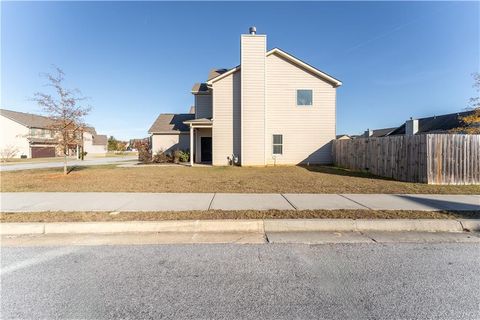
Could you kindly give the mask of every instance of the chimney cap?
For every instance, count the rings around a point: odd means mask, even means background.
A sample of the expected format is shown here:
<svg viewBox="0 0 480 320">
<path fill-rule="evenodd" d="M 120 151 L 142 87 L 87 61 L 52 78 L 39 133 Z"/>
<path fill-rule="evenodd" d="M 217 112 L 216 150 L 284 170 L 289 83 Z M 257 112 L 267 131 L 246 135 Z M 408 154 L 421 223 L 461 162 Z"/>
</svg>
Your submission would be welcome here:
<svg viewBox="0 0 480 320">
<path fill-rule="evenodd" d="M 255 26 L 251 26 L 249 29 L 249 33 L 252 35 L 255 35 L 256 33 L 256 28 Z"/>
</svg>

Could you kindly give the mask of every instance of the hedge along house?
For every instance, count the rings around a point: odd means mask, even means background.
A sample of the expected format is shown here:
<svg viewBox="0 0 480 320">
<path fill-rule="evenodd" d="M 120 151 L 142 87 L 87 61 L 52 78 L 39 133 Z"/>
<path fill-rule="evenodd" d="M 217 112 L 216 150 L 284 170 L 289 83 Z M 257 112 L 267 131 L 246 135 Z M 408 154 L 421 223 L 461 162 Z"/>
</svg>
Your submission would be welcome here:
<svg viewBox="0 0 480 320">
<path fill-rule="evenodd" d="M 248 34 L 241 35 L 240 65 L 231 69 L 215 69 L 211 71 L 206 82 L 195 84 L 192 89 L 195 103 L 193 114 L 160 115 L 150 130 L 152 137 L 152 150 L 170 150 L 174 148 L 191 150 L 190 164 L 208 162 L 218 167 L 234 163 L 245 166 L 261 166 L 278 164 L 291 165 L 304 163 L 313 164 L 331 163 L 331 141 L 335 139 L 336 119 L 336 89 L 342 82 L 277 48 L 267 51 L 267 36 L 257 34 L 254 26 Z M 159 132 L 156 127 L 178 129 Z M 177 123 L 183 117 L 188 117 L 183 122 L 186 128 Z"/>
</svg>

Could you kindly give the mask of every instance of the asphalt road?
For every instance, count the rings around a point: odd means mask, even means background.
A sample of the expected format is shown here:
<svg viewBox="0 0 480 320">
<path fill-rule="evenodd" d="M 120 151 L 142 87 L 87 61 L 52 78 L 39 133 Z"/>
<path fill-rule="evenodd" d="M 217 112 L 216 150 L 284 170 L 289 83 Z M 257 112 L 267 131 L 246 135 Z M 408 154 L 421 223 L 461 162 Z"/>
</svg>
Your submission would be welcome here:
<svg viewBox="0 0 480 320">
<path fill-rule="evenodd" d="M 99 319 L 111 318 L 138 319 L 182 318 L 267 319 L 315 318 L 322 319 L 480 319 L 480 272 L 480 253 L 478 244 L 459 243 L 429 244 L 379 244 L 288 245 L 284 244 L 256 245 L 160 245 L 114 246 L 25 247 L 1 247 L 1 319 L 64 319 L 68 318 Z"/>
<path fill-rule="evenodd" d="M 85 166 L 100 165 L 113 164 L 128 161 L 132 161 L 137 159 L 137 156 L 127 156 L 123 157 L 112 157 L 98 158 L 94 158 L 83 160 L 68 160 L 68 166 Z M 30 170 L 35 169 L 56 168 L 63 167 L 64 164 L 62 159 L 60 158 L 58 162 L 56 162 L 25 163 L 13 164 L 4 165 L 0 166 L 0 172 L 9 171 Z"/>
</svg>

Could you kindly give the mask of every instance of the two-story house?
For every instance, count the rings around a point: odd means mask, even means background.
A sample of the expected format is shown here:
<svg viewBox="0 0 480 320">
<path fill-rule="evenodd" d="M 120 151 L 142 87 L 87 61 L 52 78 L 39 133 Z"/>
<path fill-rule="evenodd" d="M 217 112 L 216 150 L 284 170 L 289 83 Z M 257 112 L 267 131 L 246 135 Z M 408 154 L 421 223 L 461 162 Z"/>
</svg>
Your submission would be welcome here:
<svg viewBox="0 0 480 320">
<path fill-rule="evenodd" d="M 336 123 L 336 90 L 342 83 L 338 80 L 278 48 L 267 50 L 267 35 L 256 34 L 256 30 L 253 26 L 248 34 L 241 35 L 240 65 L 231 69 L 214 69 L 210 73 L 206 82 L 194 84 L 192 91 L 194 98 L 194 113 L 180 114 L 161 114 L 149 130 L 152 137 L 152 151 L 179 149 L 191 150 L 191 164 L 209 162 L 216 166 L 224 166 L 233 163 L 245 166 L 261 166 L 277 164 L 290 165 L 305 163 L 316 164 L 331 162 L 331 141 L 335 139 Z"/>
<path fill-rule="evenodd" d="M 51 129 L 54 124 L 53 120 L 45 116 L 3 109 L 0 109 L 0 125 L 1 129 L 0 142 L 0 151 L 8 148 L 15 151 L 15 158 L 23 157 L 28 158 L 54 157 L 62 155 L 62 151 L 58 147 L 58 133 Z M 107 152 L 107 135 L 98 135 L 93 127 L 87 127 L 82 136 L 81 143 L 77 145 L 72 145 L 68 151 L 69 155 L 77 157 L 82 149 L 89 155 L 105 155 Z"/>
</svg>

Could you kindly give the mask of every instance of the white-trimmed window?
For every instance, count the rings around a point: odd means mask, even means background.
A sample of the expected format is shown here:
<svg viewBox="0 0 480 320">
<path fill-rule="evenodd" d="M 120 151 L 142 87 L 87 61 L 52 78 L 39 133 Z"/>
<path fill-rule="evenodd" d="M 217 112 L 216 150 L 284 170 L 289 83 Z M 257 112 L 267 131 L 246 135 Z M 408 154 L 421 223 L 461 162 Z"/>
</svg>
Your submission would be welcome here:
<svg viewBox="0 0 480 320">
<path fill-rule="evenodd" d="M 296 99 L 297 105 L 298 106 L 312 106 L 313 104 L 313 90 L 309 89 L 297 89 Z"/>
<path fill-rule="evenodd" d="M 273 141 L 272 147 L 273 155 L 282 155 L 283 153 L 283 135 L 279 134 L 274 134 L 273 137 L 272 141 Z"/>
</svg>

